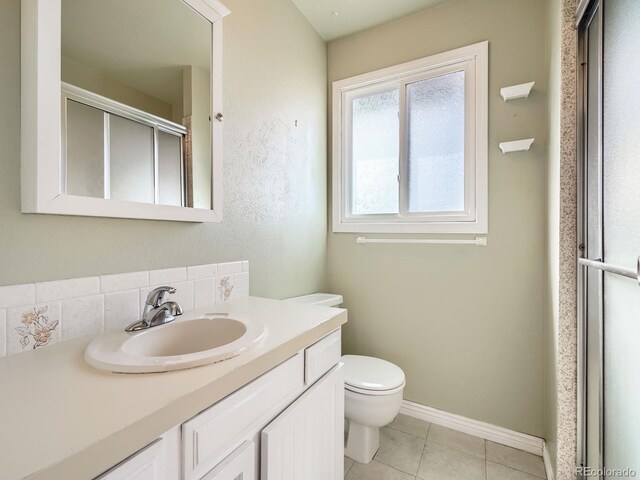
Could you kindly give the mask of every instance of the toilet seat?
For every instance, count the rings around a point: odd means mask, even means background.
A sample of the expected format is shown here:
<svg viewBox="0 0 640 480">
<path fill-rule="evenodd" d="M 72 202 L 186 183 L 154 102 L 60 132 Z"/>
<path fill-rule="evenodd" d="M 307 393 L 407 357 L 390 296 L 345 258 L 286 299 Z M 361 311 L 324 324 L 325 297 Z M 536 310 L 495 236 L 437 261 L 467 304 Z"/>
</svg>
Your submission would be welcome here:
<svg viewBox="0 0 640 480">
<path fill-rule="evenodd" d="M 345 383 L 345 390 L 356 393 L 364 395 L 373 396 L 381 396 L 390 395 L 394 394 L 403 390 L 405 386 L 405 381 L 401 385 L 393 389 L 387 390 L 379 390 L 377 391 L 373 390 L 361 389 Z"/>
<path fill-rule="evenodd" d="M 350 391 L 361 394 L 377 396 L 394 394 L 403 389 L 405 385 L 405 376 L 403 371 L 399 367 L 392 363 L 381 359 L 372 357 L 355 355 L 344 355 L 341 360 L 345 365 L 345 388 Z"/>
</svg>

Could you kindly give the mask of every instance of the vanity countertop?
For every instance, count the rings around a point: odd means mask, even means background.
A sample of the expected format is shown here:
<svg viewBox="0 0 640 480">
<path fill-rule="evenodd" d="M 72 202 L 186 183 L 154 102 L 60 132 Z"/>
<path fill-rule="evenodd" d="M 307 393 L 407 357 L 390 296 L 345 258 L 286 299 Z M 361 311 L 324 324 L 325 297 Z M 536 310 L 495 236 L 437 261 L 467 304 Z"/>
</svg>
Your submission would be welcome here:
<svg viewBox="0 0 640 480">
<path fill-rule="evenodd" d="M 267 327 L 267 337 L 251 350 L 231 359 L 215 364 L 186 370 L 148 374 L 114 374 L 93 369 L 83 360 L 84 350 L 92 338 L 87 337 L 0 359 L 0 479 L 7 480 L 27 478 L 31 480 L 83 480 L 92 479 L 174 427 L 238 389 L 347 322 L 347 310 L 252 297 L 244 299 L 185 313 L 185 318 L 195 318 L 210 313 L 228 313 L 231 318 L 248 318 L 262 321 Z"/>
</svg>

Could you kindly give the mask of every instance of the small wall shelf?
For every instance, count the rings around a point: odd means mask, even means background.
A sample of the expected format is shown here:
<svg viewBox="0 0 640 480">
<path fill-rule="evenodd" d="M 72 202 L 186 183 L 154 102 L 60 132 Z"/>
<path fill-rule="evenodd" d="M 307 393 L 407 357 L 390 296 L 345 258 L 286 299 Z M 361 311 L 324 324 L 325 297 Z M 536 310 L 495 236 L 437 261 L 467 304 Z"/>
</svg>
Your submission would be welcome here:
<svg viewBox="0 0 640 480">
<path fill-rule="evenodd" d="M 506 142 L 501 142 L 498 147 L 501 149 L 503 154 L 521 151 L 528 151 L 533 143 L 535 138 L 526 139 Z"/>
<path fill-rule="evenodd" d="M 530 82 L 523 84 L 505 87 L 500 90 L 500 94 L 505 102 L 510 100 L 528 97 L 535 83 L 536 82 Z"/>
</svg>

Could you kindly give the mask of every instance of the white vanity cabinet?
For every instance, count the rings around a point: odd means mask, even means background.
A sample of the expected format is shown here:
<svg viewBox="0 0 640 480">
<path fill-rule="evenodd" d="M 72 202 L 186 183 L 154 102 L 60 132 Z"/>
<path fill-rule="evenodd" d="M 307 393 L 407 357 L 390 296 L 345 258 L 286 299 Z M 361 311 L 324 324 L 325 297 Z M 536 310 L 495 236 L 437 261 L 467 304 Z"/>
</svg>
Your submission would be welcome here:
<svg viewBox="0 0 640 480">
<path fill-rule="evenodd" d="M 344 379 L 343 364 L 339 364 L 317 382 L 261 432 L 261 480 L 342 480 L 344 467 L 343 458 L 344 425 Z"/>
<path fill-rule="evenodd" d="M 340 362 L 340 330 L 337 330 L 168 432 L 156 441 L 97 479 L 99 480 L 343 480 L 344 391 L 344 379 L 343 366 Z"/>
<path fill-rule="evenodd" d="M 165 480 L 165 474 L 164 465 L 165 459 L 163 453 L 162 446 L 163 438 L 158 440 L 97 479 L 100 480 Z"/>
<path fill-rule="evenodd" d="M 102 475 L 95 480 L 176 480 L 180 478 L 180 466 L 181 456 L 179 443 L 180 435 L 180 427 L 175 427 L 153 442 Z"/>
<path fill-rule="evenodd" d="M 253 442 L 245 442 L 235 450 L 217 466 L 202 478 L 202 480 L 255 480 L 255 446 Z"/>
</svg>

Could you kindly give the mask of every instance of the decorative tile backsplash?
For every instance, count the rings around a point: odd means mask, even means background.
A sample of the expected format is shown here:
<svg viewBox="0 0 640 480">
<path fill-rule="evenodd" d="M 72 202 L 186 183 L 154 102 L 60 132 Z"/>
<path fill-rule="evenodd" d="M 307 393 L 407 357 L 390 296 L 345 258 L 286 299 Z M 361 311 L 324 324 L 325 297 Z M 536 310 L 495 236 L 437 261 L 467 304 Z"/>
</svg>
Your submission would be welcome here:
<svg viewBox="0 0 640 480">
<path fill-rule="evenodd" d="M 249 263 L 245 261 L 225 263 L 193 266 L 118 274 L 0 287 L 0 357 L 47 346 L 86 335 L 94 335 L 104 331 L 123 328 L 140 318 L 148 292 L 157 286 L 168 285 L 175 287 L 177 292 L 167 298 L 178 302 L 185 311 L 249 296 Z"/>
</svg>

